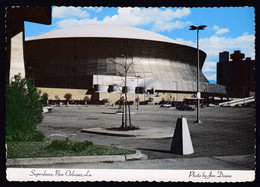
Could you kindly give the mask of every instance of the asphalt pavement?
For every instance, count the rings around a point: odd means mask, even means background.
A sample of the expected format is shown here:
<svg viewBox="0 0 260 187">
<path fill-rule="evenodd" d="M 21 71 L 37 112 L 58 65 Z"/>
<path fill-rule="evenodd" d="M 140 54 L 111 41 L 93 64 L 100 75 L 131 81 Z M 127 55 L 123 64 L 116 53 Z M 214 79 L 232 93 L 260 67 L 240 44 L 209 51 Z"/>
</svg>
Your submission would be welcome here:
<svg viewBox="0 0 260 187">
<path fill-rule="evenodd" d="M 143 160 L 135 160 L 120 162 L 75 163 L 71 164 L 67 163 L 61 164 L 15 166 L 18 167 L 50 167 L 69 168 L 126 169 L 204 169 L 251 170 L 255 168 L 254 148 L 255 144 L 255 108 L 229 107 L 207 107 L 201 110 L 201 124 L 195 123 L 197 111 L 178 111 L 174 107 L 166 108 L 161 108 L 158 106 L 139 106 L 138 111 L 135 105 L 131 106 L 132 116 L 131 115 L 132 124 L 141 129 L 124 133 L 120 133 L 120 137 L 113 132 L 107 131 L 106 128 L 113 127 L 119 127 L 121 124 L 121 115 L 116 113 L 118 106 L 90 105 L 86 106 L 74 105 L 68 106 L 53 107 L 52 111 L 44 114 L 44 119 L 42 123 L 37 126 L 37 129 L 45 133 L 47 137 L 62 139 L 68 137 L 72 140 L 79 141 L 91 141 L 95 144 L 107 145 L 138 150 L 149 157 Z M 177 118 L 184 116 L 187 120 L 194 150 L 194 153 L 190 155 L 180 155 L 171 153 L 170 148 Z M 101 131 L 106 133 L 93 133 L 96 131 Z M 82 132 L 82 128 L 88 131 Z M 132 136 L 124 136 L 125 133 Z"/>
</svg>

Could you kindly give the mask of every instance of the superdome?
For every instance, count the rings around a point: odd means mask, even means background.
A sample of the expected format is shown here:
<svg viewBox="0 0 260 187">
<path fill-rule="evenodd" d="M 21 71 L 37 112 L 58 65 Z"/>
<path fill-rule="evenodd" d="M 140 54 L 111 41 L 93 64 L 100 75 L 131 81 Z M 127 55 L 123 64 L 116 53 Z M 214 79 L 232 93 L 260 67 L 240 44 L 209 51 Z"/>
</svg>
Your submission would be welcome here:
<svg viewBox="0 0 260 187">
<path fill-rule="evenodd" d="M 26 76 L 35 78 L 36 87 L 59 88 L 86 89 L 88 90 L 96 89 L 96 93 L 110 93 L 109 89 L 117 87 L 117 92 L 125 85 L 120 75 L 124 75 L 124 70 L 123 66 L 132 64 L 127 73 L 127 86 L 130 93 L 141 89 L 144 93 L 148 90 L 165 93 L 169 92 L 188 93 L 194 94 L 197 90 L 196 86 L 197 64 L 197 49 L 192 47 L 175 43 L 175 41 L 159 34 L 144 30 L 130 27 L 114 25 L 87 25 L 81 26 L 66 28 L 53 31 L 28 39 L 25 44 L 25 56 Z M 201 83 L 201 90 L 208 93 L 225 94 L 225 88 L 224 86 L 210 84 L 201 71 L 200 77 Z M 200 72 L 207 54 L 200 50 Z"/>
<path fill-rule="evenodd" d="M 34 40 L 56 38 L 87 38 L 85 37 L 92 38 L 114 38 L 135 39 L 147 40 L 156 41 L 173 43 L 177 43 L 175 41 L 169 38 L 159 34 L 145 30 L 132 27 L 115 25 L 108 25 L 105 24 L 101 25 L 89 25 L 77 26 L 61 29 L 55 30 L 38 36 L 27 39 L 27 41 Z"/>
</svg>

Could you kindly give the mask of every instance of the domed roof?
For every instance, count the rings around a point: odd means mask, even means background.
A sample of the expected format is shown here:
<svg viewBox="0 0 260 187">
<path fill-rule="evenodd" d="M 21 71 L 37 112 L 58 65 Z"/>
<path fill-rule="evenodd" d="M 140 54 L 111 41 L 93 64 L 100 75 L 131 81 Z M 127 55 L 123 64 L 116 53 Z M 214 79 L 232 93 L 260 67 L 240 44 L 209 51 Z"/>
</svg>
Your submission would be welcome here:
<svg viewBox="0 0 260 187">
<path fill-rule="evenodd" d="M 82 37 L 87 38 L 93 38 L 91 37 L 98 38 L 114 38 L 135 39 L 148 40 L 165 42 L 172 43 L 176 43 L 175 41 L 169 38 L 159 34 L 149 31 L 137 28 L 125 26 L 113 25 L 99 24 L 101 25 L 89 25 L 77 26 L 61 29 L 55 30 L 38 36 L 27 39 L 27 41 L 43 39 L 62 38 L 78 38 Z"/>
</svg>

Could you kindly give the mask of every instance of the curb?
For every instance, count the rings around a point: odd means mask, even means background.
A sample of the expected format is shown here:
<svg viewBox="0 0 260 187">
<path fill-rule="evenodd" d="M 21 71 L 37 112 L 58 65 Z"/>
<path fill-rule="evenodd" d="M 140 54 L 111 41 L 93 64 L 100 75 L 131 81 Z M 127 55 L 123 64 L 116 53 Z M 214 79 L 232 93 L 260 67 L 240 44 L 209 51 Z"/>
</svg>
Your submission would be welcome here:
<svg viewBox="0 0 260 187">
<path fill-rule="evenodd" d="M 141 153 L 140 151 L 136 150 L 136 154 L 122 155 L 110 155 L 90 156 L 82 156 L 62 157 L 52 157 L 32 158 L 23 158 L 7 159 L 6 166 L 10 166 L 35 165 L 41 165 L 54 164 L 73 163 L 87 163 L 104 162 L 108 162 L 126 161 L 135 160 L 148 159 L 147 155 Z"/>
<path fill-rule="evenodd" d="M 136 149 L 136 153 L 134 154 L 125 155 L 125 160 L 127 161 L 134 160 L 138 160 L 147 159 L 148 157 L 148 156 L 144 154 L 137 150 Z"/>
<path fill-rule="evenodd" d="M 115 133 L 111 132 L 113 133 L 107 132 L 100 132 L 91 130 L 83 129 L 82 129 L 78 132 L 87 133 L 94 134 L 107 135 L 112 136 L 127 137 L 136 137 L 136 135 L 132 135 L 119 133 Z"/>
</svg>

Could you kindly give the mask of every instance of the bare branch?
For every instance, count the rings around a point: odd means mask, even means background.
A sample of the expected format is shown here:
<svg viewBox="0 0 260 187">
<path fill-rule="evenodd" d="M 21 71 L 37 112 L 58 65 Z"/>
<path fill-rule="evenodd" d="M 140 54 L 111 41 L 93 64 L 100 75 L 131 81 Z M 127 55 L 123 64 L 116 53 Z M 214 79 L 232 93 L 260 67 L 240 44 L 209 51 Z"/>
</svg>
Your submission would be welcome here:
<svg viewBox="0 0 260 187">
<path fill-rule="evenodd" d="M 129 68 L 135 63 L 133 62 L 132 61 L 126 69 L 126 72 L 128 72 Z"/>
<path fill-rule="evenodd" d="M 124 75 L 120 73 L 118 73 L 118 74 L 124 83 L 125 83 L 126 80 L 124 79 Z"/>
<path fill-rule="evenodd" d="M 111 59 L 109 59 L 109 62 L 116 63 L 116 62 Z"/>
<path fill-rule="evenodd" d="M 110 59 L 109 62 L 113 62 L 112 63 L 120 66 L 124 68 L 125 68 L 125 66 L 117 62 Z"/>
<path fill-rule="evenodd" d="M 122 89 L 120 89 L 120 88 L 116 83 L 115 85 L 114 83 L 115 87 L 116 85 L 120 92 L 121 91 L 122 93 Z"/>
<path fill-rule="evenodd" d="M 119 72 L 116 72 L 116 74 L 122 77 L 123 76 L 125 75 Z"/>
</svg>

